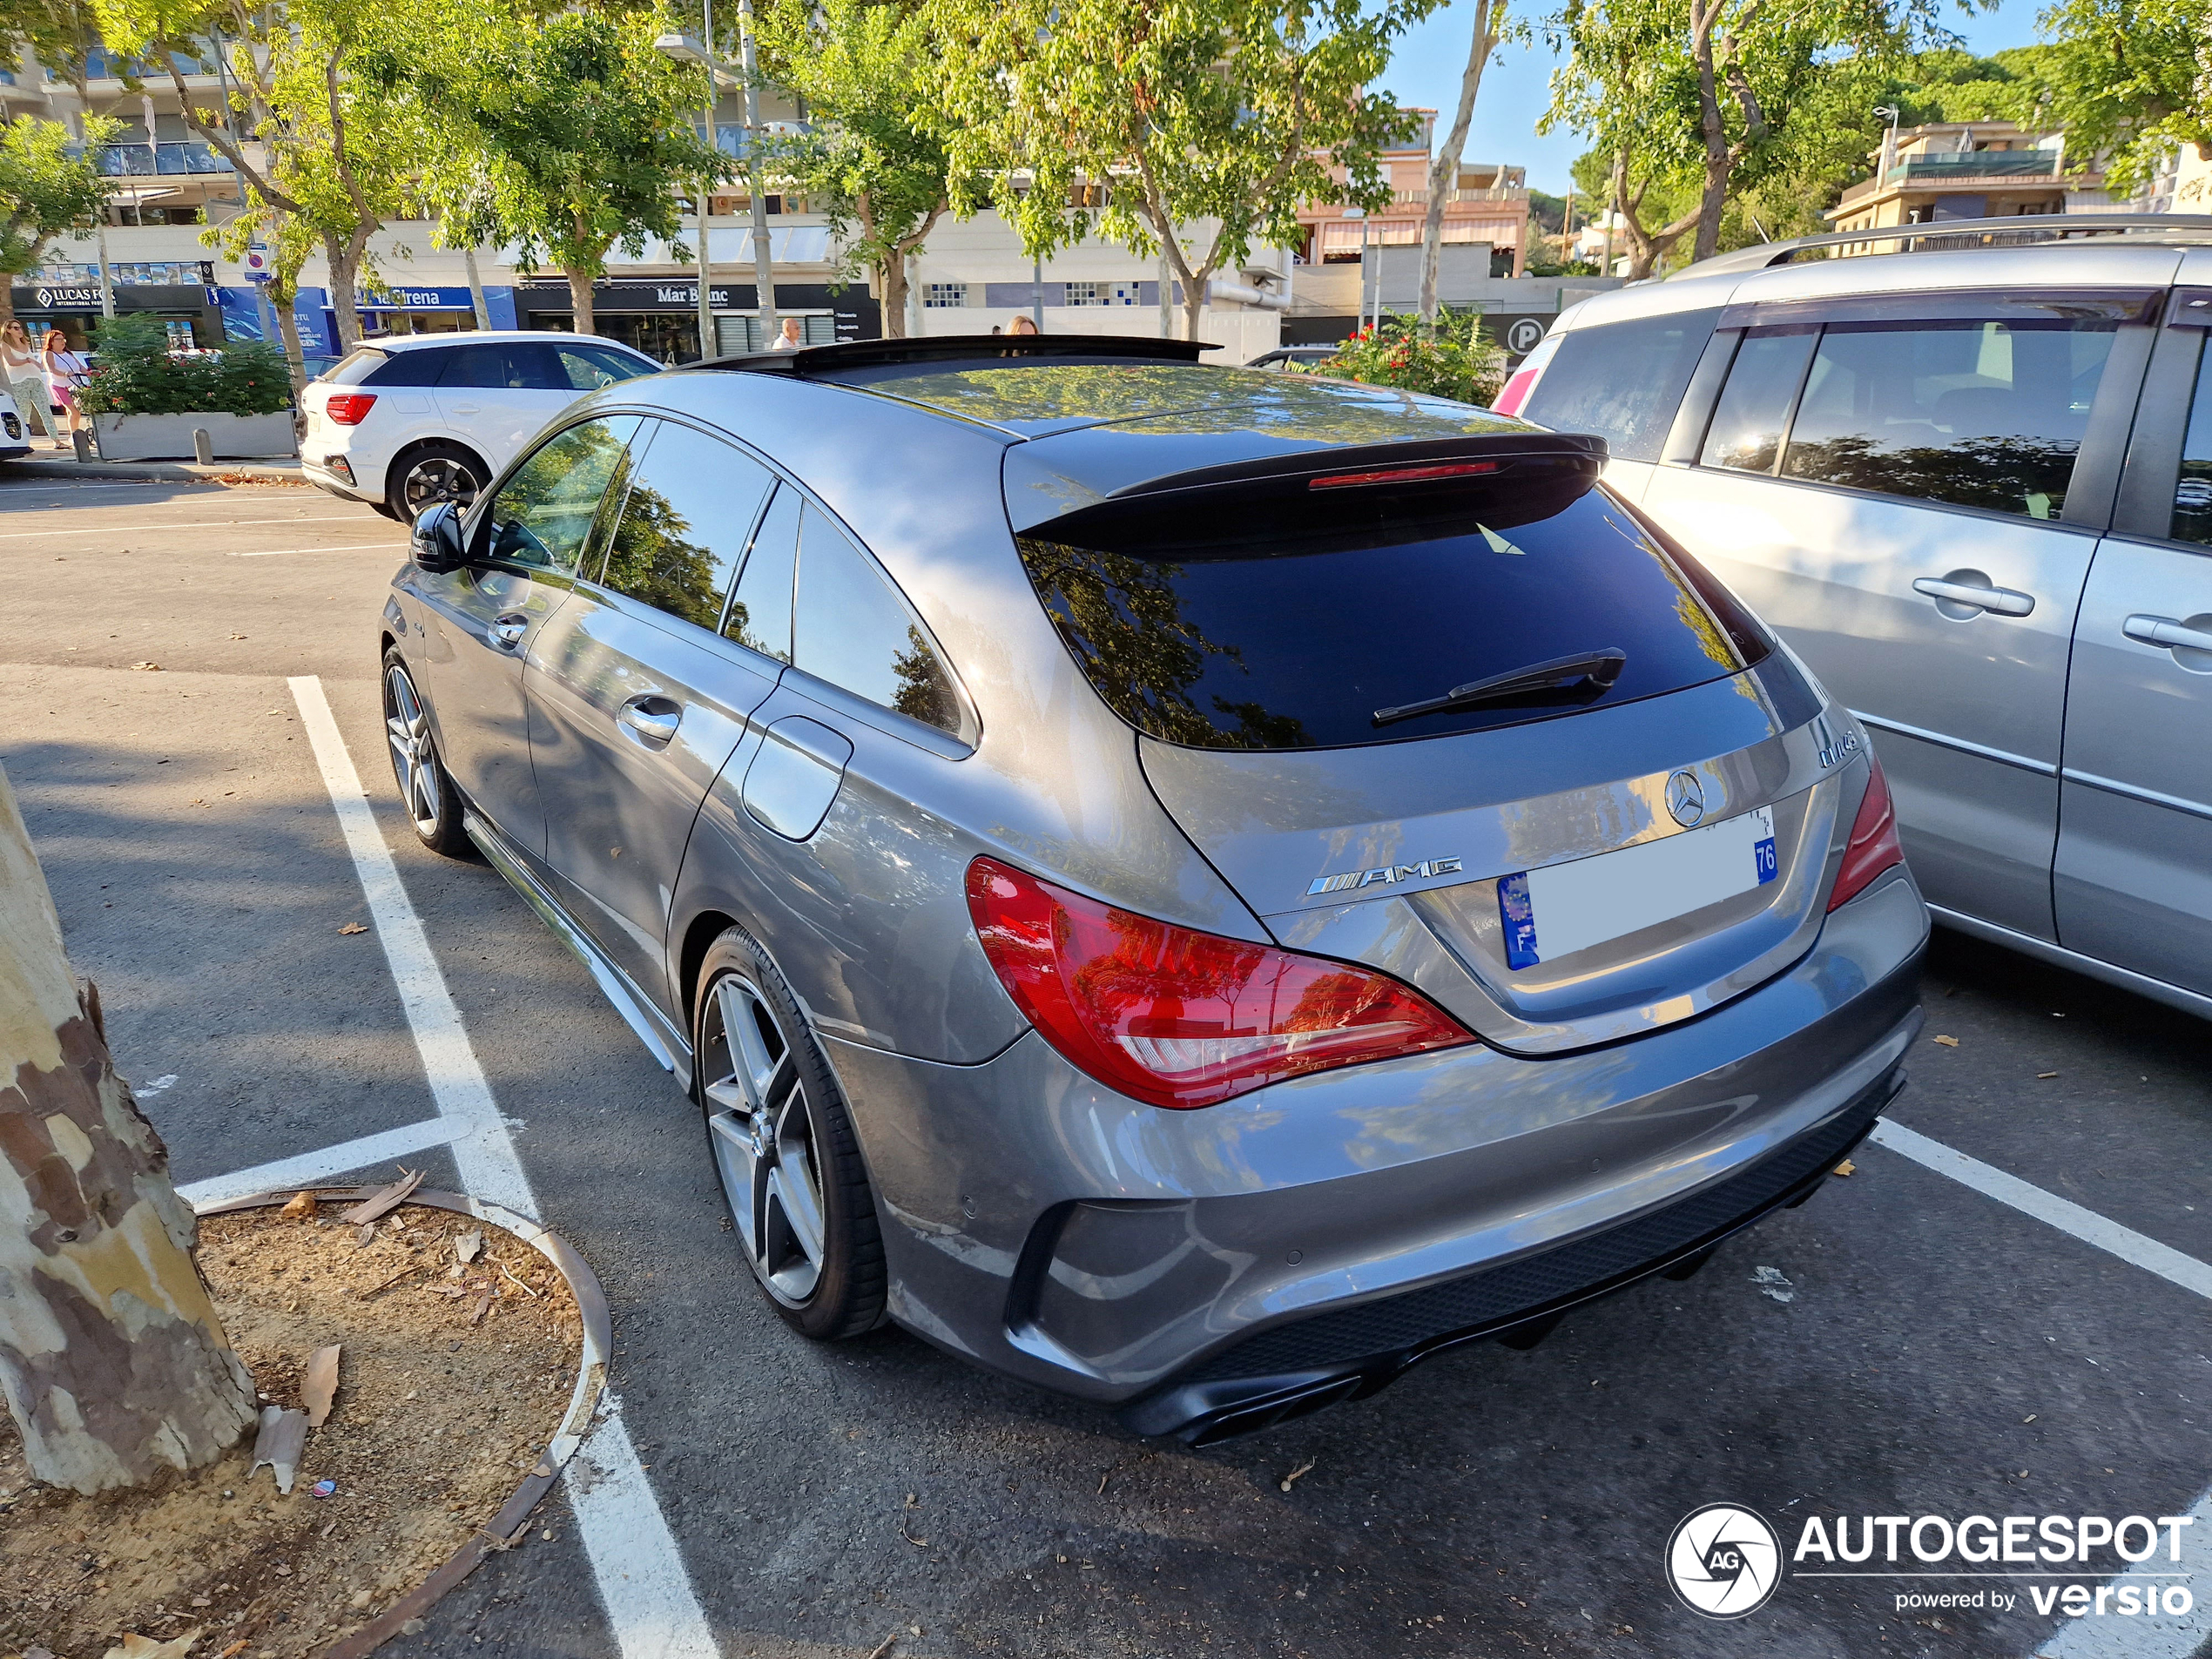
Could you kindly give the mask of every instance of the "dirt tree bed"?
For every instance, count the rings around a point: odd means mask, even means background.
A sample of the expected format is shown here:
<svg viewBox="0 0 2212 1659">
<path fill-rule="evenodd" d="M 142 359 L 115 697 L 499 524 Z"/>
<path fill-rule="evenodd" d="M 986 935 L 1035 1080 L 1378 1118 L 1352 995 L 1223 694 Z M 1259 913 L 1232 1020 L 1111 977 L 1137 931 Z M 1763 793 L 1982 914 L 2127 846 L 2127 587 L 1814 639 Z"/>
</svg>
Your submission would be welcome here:
<svg viewBox="0 0 2212 1659">
<path fill-rule="evenodd" d="M 280 1495 L 266 1467 L 248 1478 L 252 1440 L 210 1468 L 150 1489 L 84 1498 L 32 1482 L 14 1426 L 0 1413 L 0 1656 L 44 1649 L 60 1659 L 98 1659 L 127 1632 L 162 1641 L 200 1630 L 192 1659 L 295 1659 L 340 1641 L 421 1581 L 498 1510 L 557 1430 L 573 1387 L 581 1329 L 567 1285 L 540 1253 L 511 1235 L 462 1216 L 409 1204 L 377 1223 L 371 1242 L 334 1219 L 342 1203 L 325 1203 L 315 1219 L 287 1219 L 271 1207 L 203 1220 L 199 1256 L 229 1335 L 266 1403 L 299 1407 L 308 1356 L 331 1343 L 342 1345 L 336 1400 L 325 1424 L 309 1432 L 292 1494 Z M 482 1254 L 461 1267 L 455 1241 L 481 1230 Z M 321 1480 L 336 1483 L 329 1497 L 314 1495 Z"/>
</svg>

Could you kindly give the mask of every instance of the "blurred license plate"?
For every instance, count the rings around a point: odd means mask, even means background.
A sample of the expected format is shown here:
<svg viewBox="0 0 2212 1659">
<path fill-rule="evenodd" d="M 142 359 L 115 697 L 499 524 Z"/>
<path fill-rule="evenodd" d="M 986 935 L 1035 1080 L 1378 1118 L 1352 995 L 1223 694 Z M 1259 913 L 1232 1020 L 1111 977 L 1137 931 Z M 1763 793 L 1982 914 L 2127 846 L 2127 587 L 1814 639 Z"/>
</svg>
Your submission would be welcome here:
<svg viewBox="0 0 2212 1659">
<path fill-rule="evenodd" d="M 1685 914 L 1774 880 L 1778 872 L 1771 809 L 1763 807 L 1724 821 L 1608 853 L 1499 878 L 1498 891 L 1509 968 L 1518 971 Z"/>
</svg>

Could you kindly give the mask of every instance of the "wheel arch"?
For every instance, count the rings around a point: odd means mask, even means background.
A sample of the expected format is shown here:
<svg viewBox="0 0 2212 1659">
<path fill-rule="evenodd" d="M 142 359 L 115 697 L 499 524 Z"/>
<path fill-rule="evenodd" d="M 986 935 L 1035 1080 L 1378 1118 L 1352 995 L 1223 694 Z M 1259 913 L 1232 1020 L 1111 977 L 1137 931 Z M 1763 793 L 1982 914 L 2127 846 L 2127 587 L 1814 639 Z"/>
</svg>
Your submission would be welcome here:
<svg viewBox="0 0 2212 1659">
<path fill-rule="evenodd" d="M 685 930 L 677 955 L 677 988 L 682 1008 L 687 1042 L 697 1037 L 697 993 L 699 973 L 705 956 L 715 940 L 730 928 L 738 927 L 758 939 L 752 929 L 745 927 L 739 919 L 719 909 L 709 907 L 692 918 Z"/>
<path fill-rule="evenodd" d="M 428 450 L 446 448 L 455 449 L 467 455 L 481 469 L 484 481 L 483 488 L 489 488 L 497 471 L 476 447 L 460 438 L 441 434 L 413 439 L 395 451 L 385 469 L 381 497 L 388 502 L 405 467 Z"/>
</svg>

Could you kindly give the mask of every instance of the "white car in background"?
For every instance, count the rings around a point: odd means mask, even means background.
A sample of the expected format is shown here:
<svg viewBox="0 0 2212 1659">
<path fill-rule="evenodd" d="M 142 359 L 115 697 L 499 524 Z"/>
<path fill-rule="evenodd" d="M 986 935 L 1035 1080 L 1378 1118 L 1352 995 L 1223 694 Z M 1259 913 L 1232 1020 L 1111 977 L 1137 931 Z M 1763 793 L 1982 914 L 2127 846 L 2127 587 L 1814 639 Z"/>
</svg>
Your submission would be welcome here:
<svg viewBox="0 0 2212 1659">
<path fill-rule="evenodd" d="M 303 468 L 309 481 L 336 496 L 368 503 L 388 516 L 409 523 L 424 507 L 448 499 L 464 509 L 551 416 L 584 393 L 659 371 L 662 364 L 604 338 L 546 331 L 476 331 L 366 341 L 301 394 Z"/>
</svg>

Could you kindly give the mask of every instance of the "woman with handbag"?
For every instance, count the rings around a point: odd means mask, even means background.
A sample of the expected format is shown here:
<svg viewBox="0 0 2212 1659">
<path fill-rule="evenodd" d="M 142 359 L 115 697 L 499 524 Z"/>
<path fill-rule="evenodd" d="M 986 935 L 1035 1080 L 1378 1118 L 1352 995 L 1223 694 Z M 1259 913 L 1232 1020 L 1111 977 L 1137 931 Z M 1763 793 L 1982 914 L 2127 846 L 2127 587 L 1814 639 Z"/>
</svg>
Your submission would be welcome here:
<svg viewBox="0 0 2212 1659">
<path fill-rule="evenodd" d="M 54 435 L 47 384 L 39 354 L 30 341 L 26 327 L 19 319 L 10 319 L 0 334 L 0 364 L 8 390 L 25 423 L 25 439 L 33 432 L 51 437 Z"/>
<path fill-rule="evenodd" d="M 84 428 L 84 419 L 78 404 L 77 393 L 89 377 L 90 368 L 84 357 L 71 348 L 60 327 L 49 330 L 42 342 L 42 357 L 51 406 L 59 411 L 69 435 L 65 442 L 60 429 L 54 430 L 57 450 L 74 448 L 74 435 Z"/>
</svg>

